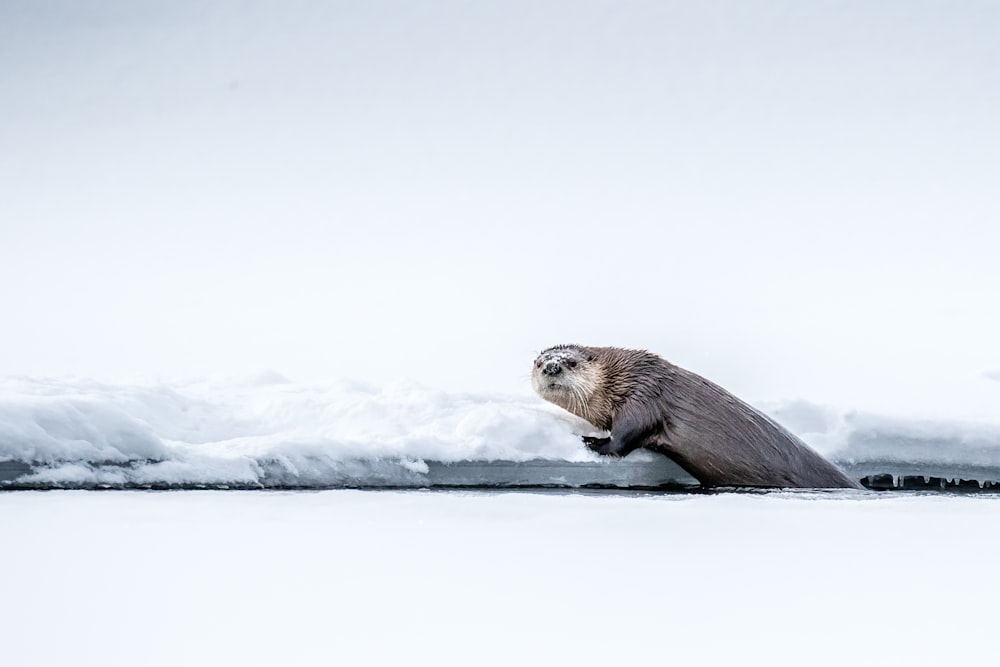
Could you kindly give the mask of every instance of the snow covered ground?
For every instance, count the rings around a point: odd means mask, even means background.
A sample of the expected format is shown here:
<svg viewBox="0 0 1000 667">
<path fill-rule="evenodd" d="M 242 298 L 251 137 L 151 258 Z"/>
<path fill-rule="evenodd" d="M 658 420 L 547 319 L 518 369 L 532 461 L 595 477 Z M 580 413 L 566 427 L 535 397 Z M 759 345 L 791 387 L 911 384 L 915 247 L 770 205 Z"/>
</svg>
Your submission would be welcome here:
<svg viewBox="0 0 1000 667">
<path fill-rule="evenodd" d="M 672 664 L 683 660 L 713 665 L 982 664 L 995 654 L 994 608 L 1000 585 L 995 555 L 1000 503 L 994 497 L 890 495 L 861 492 L 637 496 L 444 492 L 336 492 L 16 492 L 0 494 L 0 592 L 0 657 L 7 665 L 408 664 L 500 665 L 521 664 Z"/>
<path fill-rule="evenodd" d="M 298 487 L 479 485 L 646 486 L 694 481 L 664 458 L 639 451 L 621 462 L 602 459 L 585 449 L 578 436 L 594 432 L 588 424 L 530 395 L 448 393 L 408 382 L 379 387 L 355 382 L 293 383 L 274 373 L 241 380 L 140 385 L 109 384 L 83 379 L 0 378 L 0 486 L 63 487 L 183 486 Z M 759 406 L 826 456 L 837 461 L 858 477 L 880 473 L 988 481 L 1000 479 L 1000 426 L 987 423 L 888 417 L 794 401 Z"/>
<path fill-rule="evenodd" d="M 597 459 L 579 441 L 590 427 L 526 393 L 530 358 L 560 341 L 648 348 L 750 400 L 853 475 L 1000 481 L 999 201 L 996 185 L 1000 13 L 986 3 L 585 2 L 363 3 L 328 2 L 53 0 L 1 3 L 0 373 L 0 414 L 0 489 L 212 487 L 647 486 L 686 481 L 677 466 L 641 451 L 620 462 Z M 815 665 L 990 662 L 995 654 L 997 496 L 842 493 L 672 495 L 337 490 L 318 492 L 0 492 L 0 665 L 652 664 Z M 262 367 L 285 371 L 225 382 L 176 378 L 238 374 Z"/>
</svg>

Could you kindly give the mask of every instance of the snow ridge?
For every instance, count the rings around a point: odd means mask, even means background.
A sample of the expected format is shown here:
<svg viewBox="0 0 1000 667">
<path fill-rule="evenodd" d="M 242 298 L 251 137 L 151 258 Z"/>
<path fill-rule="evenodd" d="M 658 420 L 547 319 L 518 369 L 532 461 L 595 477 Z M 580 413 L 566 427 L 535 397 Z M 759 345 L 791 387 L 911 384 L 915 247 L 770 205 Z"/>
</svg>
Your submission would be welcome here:
<svg viewBox="0 0 1000 667">
<path fill-rule="evenodd" d="M 640 451 L 620 462 L 602 459 L 581 446 L 580 435 L 595 434 L 592 426 L 532 396 L 445 393 L 413 383 L 396 383 L 381 388 L 357 382 L 297 384 L 273 373 L 235 381 L 200 381 L 176 384 L 116 385 L 81 379 L 6 378 L 0 381 L 0 485 L 23 487 L 180 486 L 290 487 L 395 486 L 524 484 L 642 486 L 694 483 L 689 476 L 664 458 Z M 980 476 L 995 469 L 1000 480 L 1000 425 L 905 419 L 834 409 L 800 400 L 762 406 L 765 411 L 825 455 L 847 467 L 861 470 L 871 463 L 934 475 L 975 468 Z"/>
</svg>

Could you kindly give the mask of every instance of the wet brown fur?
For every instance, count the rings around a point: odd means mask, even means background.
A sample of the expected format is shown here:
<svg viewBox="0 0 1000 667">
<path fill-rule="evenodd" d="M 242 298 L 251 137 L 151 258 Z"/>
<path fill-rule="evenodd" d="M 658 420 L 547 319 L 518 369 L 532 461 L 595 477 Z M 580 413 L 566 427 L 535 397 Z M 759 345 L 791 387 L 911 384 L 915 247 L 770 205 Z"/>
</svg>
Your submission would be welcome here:
<svg viewBox="0 0 1000 667">
<path fill-rule="evenodd" d="M 784 428 L 719 386 L 698 375 L 674 365 L 649 352 L 610 347 L 563 345 L 544 350 L 537 358 L 532 378 L 537 393 L 611 434 L 610 438 L 589 441 L 587 445 L 599 453 L 622 457 L 640 446 L 661 453 L 675 461 L 705 486 L 741 486 L 797 488 L 860 488 L 858 484 Z M 556 375 L 545 374 L 546 364 L 559 363 L 559 368 L 548 366 Z"/>
</svg>

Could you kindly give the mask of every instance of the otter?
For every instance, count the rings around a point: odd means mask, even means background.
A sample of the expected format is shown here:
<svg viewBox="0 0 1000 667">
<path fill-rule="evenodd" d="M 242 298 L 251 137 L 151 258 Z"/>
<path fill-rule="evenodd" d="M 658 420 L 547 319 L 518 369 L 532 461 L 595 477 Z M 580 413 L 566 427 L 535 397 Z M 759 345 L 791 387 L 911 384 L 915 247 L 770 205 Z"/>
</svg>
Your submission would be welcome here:
<svg viewBox="0 0 1000 667">
<path fill-rule="evenodd" d="M 532 374 L 533 387 L 540 396 L 589 422 L 599 429 L 611 432 L 608 438 L 584 437 L 587 446 L 599 454 L 621 458 L 639 447 L 665 454 L 706 487 L 728 486 L 786 488 L 861 488 L 859 484 L 784 428 L 721 387 L 650 352 L 620 348 L 560 345 L 543 350 L 536 358 Z"/>
</svg>

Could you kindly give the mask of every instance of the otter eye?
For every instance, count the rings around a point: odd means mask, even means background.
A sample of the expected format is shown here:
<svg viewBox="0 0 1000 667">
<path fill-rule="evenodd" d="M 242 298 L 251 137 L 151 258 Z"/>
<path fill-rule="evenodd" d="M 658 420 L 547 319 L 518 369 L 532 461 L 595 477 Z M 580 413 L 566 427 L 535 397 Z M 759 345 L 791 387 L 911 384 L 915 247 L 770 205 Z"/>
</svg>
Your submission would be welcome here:
<svg viewBox="0 0 1000 667">
<path fill-rule="evenodd" d="M 577 361 L 573 360 L 569 360 L 567 363 L 567 365 L 571 368 L 575 368 L 577 365 Z"/>
<path fill-rule="evenodd" d="M 536 360 L 535 364 L 534 364 L 536 368 L 540 368 L 542 364 L 540 360 Z"/>
</svg>

